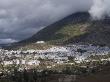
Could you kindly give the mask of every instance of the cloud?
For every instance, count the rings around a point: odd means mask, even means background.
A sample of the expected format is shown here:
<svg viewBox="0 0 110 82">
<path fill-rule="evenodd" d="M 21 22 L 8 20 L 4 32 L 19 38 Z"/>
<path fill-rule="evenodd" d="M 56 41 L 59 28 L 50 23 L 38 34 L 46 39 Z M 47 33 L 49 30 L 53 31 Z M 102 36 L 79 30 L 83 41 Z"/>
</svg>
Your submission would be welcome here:
<svg viewBox="0 0 110 82">
<path fill-rule="evenodd" d="M 105 18 L 106 16 L 110 16 L 110 0 L 94 0 L 93 4 L 90 10 L 89 11 L 93 19 L 98 19 L 99 20 Z"/>
<path fill-rule="evenodd" d="M 16 40 L 8 38 L 9 39 L 0 39 L 0 44 L 5 44 L 9 43 L 18 42 Z"/>
<path fill-rule="evenodd" d="M 16 40 L 22 40 L 31 36 L 37 32 L 37 31 L 43 27 L 44 27 L 66 16 L 76 12 L 87 11 L 90 9 L 93 3 L 93 1 L 91 0 L 0 0 L 0 39 L 6 40 L 6 43 L 8 38 Z M 93 12 L 92 10 L 91 8 L 91 12 Z M 0 43 L 2 43 L 1 41 Z"/>
</svg>

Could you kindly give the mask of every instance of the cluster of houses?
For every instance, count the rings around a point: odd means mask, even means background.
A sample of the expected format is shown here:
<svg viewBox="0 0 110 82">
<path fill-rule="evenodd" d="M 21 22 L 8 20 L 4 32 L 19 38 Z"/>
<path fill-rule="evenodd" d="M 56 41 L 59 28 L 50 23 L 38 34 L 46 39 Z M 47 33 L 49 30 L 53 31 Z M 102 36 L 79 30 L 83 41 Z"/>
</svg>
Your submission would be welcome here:
<svg viewBox="0 0 110 82">
<path fill-rule="evenodd" d="M 79 63 L 83 61 L 87 61 L 87 62 L 90 60 L 86 58 L 92 55 L 94 56 L 97 55 L 108 55 L 110 52 L 110 48 L 106 46 L 102 47 L 98 46 L 94 46 L 90 44 L 88 45 L 72 44 L 73 45 L 62 46 L 58 46 L 54 47 L 44 50 L 8 50 L 0 49 L 0 64 L 2 64 L 6 66 L 15 64 L 17 65 L 21 65 L 26 67 L 27 66 L 39 66 L 42 62 L 43 61 L 45 60 L 44 64 L 47 61 L 49 61 L 52 65 L 57 64 L 61 64 L 68 63 L 69 59 L 69 57 L 73 57 L 76 59 L 74 59 L 76 63 Z M 100 59 L 103 60 L 108 60 L 106 59 Z M 47 67 L 49 67 L 48 65 Z"/>
</svg>

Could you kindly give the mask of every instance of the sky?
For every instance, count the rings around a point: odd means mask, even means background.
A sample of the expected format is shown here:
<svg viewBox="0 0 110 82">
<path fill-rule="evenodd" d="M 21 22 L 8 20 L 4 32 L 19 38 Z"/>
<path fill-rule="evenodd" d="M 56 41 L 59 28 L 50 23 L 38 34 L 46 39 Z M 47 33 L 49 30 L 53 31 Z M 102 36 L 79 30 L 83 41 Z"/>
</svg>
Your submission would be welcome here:
<svg viewBox="0 0 110 82">
<path fill-rule="evenodd" d="M 110 5 L 110 0 L 0 0 L 0 44 L 10 43 L 19 41 L 27 38 L 30 37 L 41 29 L 49 25 L 50 24 L 54 23 L 54 22 L 59 20 L 73 13 L 79 12 L 83 12 L 86 11 L 90 13 L 94 20 L 95 19 L 100 19 L 106 15 L 108 15 L 110 14 L 110 10 L 108 7 L 110 6 L 106 6 L 106 4 Z"/>
</svg>

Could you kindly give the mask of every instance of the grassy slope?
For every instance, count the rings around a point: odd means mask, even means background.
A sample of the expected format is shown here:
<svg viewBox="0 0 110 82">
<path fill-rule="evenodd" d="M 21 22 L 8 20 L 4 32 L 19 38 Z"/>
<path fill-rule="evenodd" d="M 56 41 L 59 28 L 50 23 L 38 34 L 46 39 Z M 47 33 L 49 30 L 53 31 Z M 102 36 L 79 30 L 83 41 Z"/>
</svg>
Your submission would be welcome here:
<svg viewBox="0 0 110 82">
<path fill-rule="evenodd" d="M 39 44 L 33 43 L 31 44 L 30 44 L 23 46 L 20 48 L 18 49 L 27 50 L 31 49 L 44 50 L 50 48 L 55 45 L 52 45 L 48 44 L 50 45 L 46 44 Z"/>
<path fill-rule="evenodd" d="M 49 40 L 46 42 L 53 43 L 62 44 L 64 42 L 69 40 L 70 39 L 76 37 L 74 36 L 79 36 L 84 34 L 87 33 L 85 30 L 89 24 L 86 23 L 82 24 L 84 23 L 81 23 L 77 24 L 73 24 L 75 25 L 71 24 L 65 26 L 61 29 L 57 31 L 54 35 L 55 36 L 52 36 L 50 40 Z"/>
</svg>

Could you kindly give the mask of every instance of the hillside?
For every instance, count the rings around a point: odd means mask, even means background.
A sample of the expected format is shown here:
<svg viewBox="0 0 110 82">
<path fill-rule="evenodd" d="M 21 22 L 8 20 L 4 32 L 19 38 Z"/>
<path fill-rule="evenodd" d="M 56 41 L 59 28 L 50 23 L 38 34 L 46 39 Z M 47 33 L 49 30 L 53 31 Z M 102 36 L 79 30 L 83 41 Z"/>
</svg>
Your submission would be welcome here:
<svg viewBox="0 0 110 82">
<path fill-rule="evenodd" d="M 77 13 L 75 14 L 74 14 L 64 18 L 64 19 L 61 20 L 56 22 L 56 23 L 50 25 L 46 27 L 34 35 L 32 37 L 22 41 L 19 43 L 33 43 L 37 41 L 44 41 L 54 44 L 61 44 L 65 42 L 75 36 L 81 35 L 85 33 L 85 31 L 83 31 L 83 29 L 84 29 L 88 26 L 89 14 L 87 13 Z M 84 28 L 81 27 L 84 26 Z M 86 21 L 88 22 L 85 22 Z M 82 28 L 82 31 L 81 30 Z"/>
<path fill-rule="evenodd" d="M 91 20 L 91 18 L 89 14 L 90 13 L 84 12 L 80 13 L 76 13 L 64 18 L 64 19 L 58 21 L 53 24 L 50 25 L 41 30 L 37 33 L 33 35 L 33 36 L 29 38 L 14 44 L 15 46 L 19 45 L 18 46 L 22 45 L 20 46 L 30 45 L 37 42 L 38 41 L 44 41 L 47 43 L 45 44 L 51 45 L 49 44 L 54 45 L 63 45 L 73 43 L 83 43 L 87 44 L 88 43 L 98 45 L 105 45 L 110 46 L 110 19 L 108 18 L 106 18 L 102 20 Z"/>
</svg>

